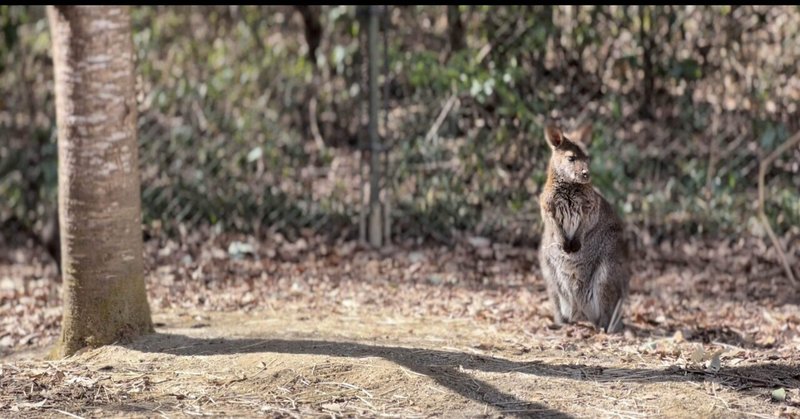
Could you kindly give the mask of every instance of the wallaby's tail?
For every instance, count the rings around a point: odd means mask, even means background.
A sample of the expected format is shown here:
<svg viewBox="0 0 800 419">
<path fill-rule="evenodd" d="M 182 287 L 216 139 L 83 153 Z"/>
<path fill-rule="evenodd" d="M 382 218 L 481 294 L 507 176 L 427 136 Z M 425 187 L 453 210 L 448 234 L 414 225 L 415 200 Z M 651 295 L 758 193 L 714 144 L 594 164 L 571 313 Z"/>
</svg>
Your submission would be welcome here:
<svg viewBox="0 0 800 419">
<path fill-rule="evenodd" d="M 617 327 L 618 323 L 621 323 L 622 319 L 622 315 L 623 309 L 622 309 L 624 297 L 620 297 L 616 305 L 614 312 L 613 312 L 606 331 L 614 331 L 618 330 Z"/>
</svg>

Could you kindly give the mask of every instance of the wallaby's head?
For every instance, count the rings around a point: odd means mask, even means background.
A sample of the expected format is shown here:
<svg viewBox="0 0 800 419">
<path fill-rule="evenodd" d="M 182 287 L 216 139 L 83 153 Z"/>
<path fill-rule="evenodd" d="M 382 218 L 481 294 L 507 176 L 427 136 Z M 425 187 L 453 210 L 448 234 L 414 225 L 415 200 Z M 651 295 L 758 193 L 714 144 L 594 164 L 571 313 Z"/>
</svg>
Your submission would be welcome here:
<svg viewBox="0 0 800 419">
<path fill-rule="evenodd" d="M 556 181 L 571 183 L 587 184 L 591 181 L 590 168 L 590 158 L 588 154 L 588 147 L 591 140 L 591 125 L 587 124 L 572 133 L 565 133 L 557 126 L 549 123 L 545 128 L 545 138 L 552 151 L 549 166 L 549 176 L 553 176 Z"/>
</svg>

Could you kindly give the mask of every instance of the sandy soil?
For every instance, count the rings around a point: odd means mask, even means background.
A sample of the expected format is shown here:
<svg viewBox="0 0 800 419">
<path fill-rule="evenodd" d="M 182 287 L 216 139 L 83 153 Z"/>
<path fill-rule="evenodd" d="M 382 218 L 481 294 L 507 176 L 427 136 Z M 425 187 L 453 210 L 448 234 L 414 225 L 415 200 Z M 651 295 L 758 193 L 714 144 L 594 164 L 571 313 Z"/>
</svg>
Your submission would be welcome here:
<svg viewBox="0 0 800 419">
<path fill-rule="evenodd" d="M 584 325 L 569 326 L 573 333 L 585 333 L 584 338 L 544 341 L 532 335 L 512 335 L 456 318 L 401 318 L 387 312 L 371 317 L 304 313 L 301 306 L 284 310 L 243 313 L 157 312 L 157 333 L 126 344 L 85 351 L 67 360 L 55 362 L 35 361 L 41 352 L 18 353 L 3 366 L 5 380 L 29 376 L 29 388 L 45 387 L 50 397 L 8 412 L 13 417 L 117 416 L 186 417 L 199 415 L 293 417 L 721 417 L 770 416 L 799 412 L 795 407 L 772 403 L 770 382 L 779 382 L 798 389 L 800 368 L 789 362 L 753 363 L 743 361 L 734 366 L 730 359 L 722 358 L 723 367 L 716 374 L 702 365 L 680 367 L 658 355 L 639 352 L 628 337 L 597 334 Z M 667 339 L 676 352 L 689 352 L 692 344 Z"/>
</svg>

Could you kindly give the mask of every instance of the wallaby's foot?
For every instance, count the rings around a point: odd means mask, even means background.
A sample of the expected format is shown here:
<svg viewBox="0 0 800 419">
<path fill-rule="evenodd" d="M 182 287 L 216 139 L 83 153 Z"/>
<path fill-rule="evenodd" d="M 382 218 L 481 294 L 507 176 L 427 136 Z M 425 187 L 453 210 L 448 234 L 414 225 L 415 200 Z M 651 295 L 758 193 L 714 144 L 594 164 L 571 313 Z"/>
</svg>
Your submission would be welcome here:
<svg viewBox="0 0 800 419">
<path fill-rule="evenodd" d="M 610 323 L 606 325 L 601 325 L 599 324 L 595 325 L 596 329 L 601 331 L 607 334 L 616 334 L 621 333 L 624 329 L 624 323 L 620 320 L 615 323 Z"/>
<path fill-rule="evenodd" d="M 554 320 L 548 327 L 552 330 L 559 330 L 565 327 L 566 326 L 573 324 L 573 322 L 568 320 L 560 320 L 554 319 Z"/>
<path fill-rule="evenodd" d="M 622 322 L 620 321 L 614 324 L 609 323 L 605 323 L 604 324 L 602 320 L 598 320 L 591 323 L 595 331 L 599 333 L 611 334 L 615 334 L 621 332 L 623 328 Z"/>
<path fill-rule="evenodd" d="M 622 317 L 622 309 L 623 299 L 619 299 L 615 305 L 613 311 L 608 319 L 606 324 L 602 325 L 602 329 L 609 334 L 614 334 L 622 332 L 624 328 L 624 325 Z"/>
<path fill-rule="evenodd" d="M 560 310 L 555 310 L 553 317 L 553 321 L 551 329 L 560 329 L 565 326 L 572 323 L 572 319 L 564 315 Z"/>
<path fill-rule="evenodd" d="M 621 320 L 613 325 L 609 325 L 609 327 L 604 331 L 608 334 L 617 334 L 623 332 L 624 328 L 624 324 Z"/>
<path fill-rule="evenodd" d="M 553 312 L 553 320 L 550 326 L 548 326 L 552 329 L 559 329 L 563 327 L 565 323 L 563 316 L 561 315 L 560 308 L 556 307 Z"/>
</svg>

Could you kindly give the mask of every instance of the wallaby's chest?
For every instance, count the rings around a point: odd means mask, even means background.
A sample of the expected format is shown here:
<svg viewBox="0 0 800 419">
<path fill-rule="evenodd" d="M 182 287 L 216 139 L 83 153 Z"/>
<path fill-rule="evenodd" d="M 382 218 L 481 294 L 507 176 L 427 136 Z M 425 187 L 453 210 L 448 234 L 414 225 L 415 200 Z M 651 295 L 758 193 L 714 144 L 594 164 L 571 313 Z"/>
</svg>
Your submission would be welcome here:
<svg viewBox="0 0 800 419">
<path fill-rule="evenodd" d="M 557 224 L 561 227 L 568 239 L 573 238 L 581 224 L 587 222 L 594 210 L 594 202 L 591 197 L 581 191 L 576 191 L 568 190 L 562 191 L 556 190 L 551 199 L 552 216 Z"/>
</svg>

